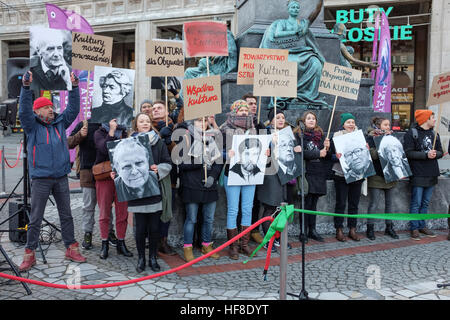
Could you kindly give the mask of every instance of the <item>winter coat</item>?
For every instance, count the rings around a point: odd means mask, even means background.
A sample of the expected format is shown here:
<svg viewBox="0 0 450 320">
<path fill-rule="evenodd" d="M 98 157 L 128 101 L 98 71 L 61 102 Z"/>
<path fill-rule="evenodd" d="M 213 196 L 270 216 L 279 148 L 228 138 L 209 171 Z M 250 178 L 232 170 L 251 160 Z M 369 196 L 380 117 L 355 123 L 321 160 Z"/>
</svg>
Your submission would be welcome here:
<svg viewBox="0 0 450 320">
<path fill-rule="evenodd" d="M 326 182 L 330 165 L 331 153 L 329 149 L 325 158 L 320 158 L 320 152 L 324 147 L 324 143 L 326 136 L 322 133 L 319 141 L 314 140 L 313 131 L 308 130 L 303 135 L 303 149 L 306 168 L 306 179 L 308 183 L 308 193 L 312 194 L 325 195 L 327 194 L 327 182 Z M 298 131 L 296 134 L 297 139 L 300 139 Z"/>
<path fill-rule="evenodd" d="M 223 166 L 222 164 L 215 162 L 207 166 L 207 177 L 212 177 L 214 180 L 213 184 L 209 187 L 205 187 L 205 174 L 204 165 L 197 160 L 192 156 L 184 158 L 182 152 L 179 156 L 183 157 L 183 162 L 178 165 L 180 173 L 180 186 L 182 194 L 182 201 L 185 203 L 207 203 L 219 200 L 218 199 L 218 195 L 217 182 L 220 176 Z M 180 124 L 177 128 L 186 130 L 186 133 L 181 140 L 177 144 L 185 144 L 185 150 L 189 150 L 194 142 L 194 138 L 189 130 L 189 125 L 185 122 Z"/>
<path fill-rule="evenodd" d="M 76 118 L 80 109 L 80 100 L 78 87 L 74 87 L 69 93 L 69 100 L 68 107 L 60 114 L 55 114 L 55 119 L 49 124 L 42 121 L 33 111 L 32 91 L 27 87 L 23 87 L 20 94 L 19 111 L 19 117 L 22 127 L 27 135 L 27 142 L 28 164 L 30 178 L 59 178 L 71 173 L 71 168 L 69 152 L 65 130 L 69 127 Z"/>
<path fill-rule="evenodd" d="M 443 152 L 439 135 L 437 136 L 435 148 L 437 154 L 435 159 L 429 159 L 427 154 L 432 148 L 434 137 L 434 130 L 432 129 L 425 130 L 415 122 L 405 135 L 403 143 L 405 153 L 408 159 L 413 175 L 410 179 L 412 186 L 429 187 L 437 184 L 437 179 L 440 174 L 439 168 L 437 160 L 443 157 Z M 417 129 L 417 139 L 414 138 L 413 133 L 413 128 Z"/>
</svg>

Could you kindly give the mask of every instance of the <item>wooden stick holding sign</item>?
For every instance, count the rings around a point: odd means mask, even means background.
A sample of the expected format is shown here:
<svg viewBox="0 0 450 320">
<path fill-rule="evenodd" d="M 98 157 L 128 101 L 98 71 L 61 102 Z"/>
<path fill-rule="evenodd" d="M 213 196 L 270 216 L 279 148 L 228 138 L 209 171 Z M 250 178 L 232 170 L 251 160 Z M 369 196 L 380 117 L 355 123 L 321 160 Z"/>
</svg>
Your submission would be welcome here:
<svg viewBox="0 0 450 320">
<path fill-rule="evenodd" d="M 435 135 L 432 148 L 434 151 L 437 138 L 439 131 L 440 125 L 443 109 L 443 104 L 450 101 L 450 72 L 441 74 L 434 76 L 427 103 L 427 107 L 433 106 L 435 105 L 439 105 L 439 109 L 438 114 L 437 123 L 435 127 Z"/>
<path fill-rule="evenodd" d="M 335 112 L 336 105 L 338 96 L 336 94 L 333 107 L 330 121 L 327 134 L 326 139 L 329 139 L 329 136 L 331 131 L 331 127 L 333 120 Z"/>
<path fill-rule="evenodd" d="M 84 111 L 84 119 L 87 119 L 88 104 L 89 100 L 89 95 L 90 79 L 90 70 L 88 70 L 87 80 L 86 93 L 86 101 Z"/>
<path fill-rule="evenodd" d="M 167 80 L 167 76 L 165 76 L 165 99 L 166 115 L 165 119 L 166 121 L 166 126 L 168 126 L 168 116 L 169 112 L 168 103 L 168 93 Z"/>
<path fill-rule="evenodd" d="M 327 135 L 327 140 L 330 134 L 338 96 L 349 99 L 356 100 L 358 97 L 362 71 L 337 65 L 326 62 L 323 67 L 318 92 L 335 95 L 335 98 L 328 130 Z"/>
</svg>

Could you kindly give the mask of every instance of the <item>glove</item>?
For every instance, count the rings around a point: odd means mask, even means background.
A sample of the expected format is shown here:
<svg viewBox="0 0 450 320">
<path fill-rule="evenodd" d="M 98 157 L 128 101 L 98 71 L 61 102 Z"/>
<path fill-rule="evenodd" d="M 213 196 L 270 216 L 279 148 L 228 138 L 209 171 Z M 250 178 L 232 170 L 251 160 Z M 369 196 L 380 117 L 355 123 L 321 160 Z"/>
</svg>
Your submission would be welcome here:
<svg viewBox="0 0 450 320">
<path fill-rule="evenodd" d="M 208 176 L 206 181 L 205 186 L 207 188 L 209 188 L 213 185 L 215 180 L 214 179 L 212 176 Z"/>
<path fill-rule="evenodd" d="M 162 138 L 166 138 L 171 136 L 172 132 L 171 128 L 166 126 L 167 127 L 164 127 L 160 130 L 160 134 Z"/>
<path fill-rule="evenodd" d="M 28 71 L 23 75 L 22 80 L 23 86 L 30 86 L 32 80 L 31 79 L 31 73 Z"/>
</svg>

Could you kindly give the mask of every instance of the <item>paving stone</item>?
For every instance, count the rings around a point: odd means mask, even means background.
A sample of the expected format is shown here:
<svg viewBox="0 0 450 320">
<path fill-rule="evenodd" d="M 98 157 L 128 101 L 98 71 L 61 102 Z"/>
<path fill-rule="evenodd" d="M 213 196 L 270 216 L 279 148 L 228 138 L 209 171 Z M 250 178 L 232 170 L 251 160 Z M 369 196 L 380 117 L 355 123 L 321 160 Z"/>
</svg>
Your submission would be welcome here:
<svg viewBox="0 0 450 320">
<path fill-rule="evenodd" d="M 418 294 L 410 290 L 404 289 L 406 290 L 401 290 L 396 292 L 397 294 L 405 297 L 410 298 L 417 295 Z"/>
<path fill-rule="evenodd" d="M 325 293 L 321 293 L 318 298 L 320 300 L 347 300 L 350 298 L 338 292 L 323 292 Z"/>
<path fill-rule="evenodd" d="M 115 298 L 115 300 L 139 300 L 146 296 L 147 294 L 144 290 L 137 286 L 134 286 L 136 287 L 122 289 L 119 294 Z"/>
</svg>

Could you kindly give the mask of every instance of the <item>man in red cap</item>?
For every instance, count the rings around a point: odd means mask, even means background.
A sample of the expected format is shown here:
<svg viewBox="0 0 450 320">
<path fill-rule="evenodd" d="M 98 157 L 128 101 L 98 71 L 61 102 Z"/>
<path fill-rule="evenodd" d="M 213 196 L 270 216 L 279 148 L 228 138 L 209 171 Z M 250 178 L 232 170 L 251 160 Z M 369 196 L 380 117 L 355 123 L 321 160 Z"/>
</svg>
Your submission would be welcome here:
<svg viewBox="0 0 450 320">
<path fill-rule="evenodd" d="M 438 178 L 440 174 L 437 159 L 442 158 L 443 152 L 439 136 L 437 134 L 435 145 L 433 146 L 435 135 L 434 129 L 436 122 L 433 112 L 430 110 L 420 109 L 415 111 L 415 116 L 416 122 L 412 125 L 410 130 L 404 135 L 404 150 L 407 157 L 413 174 L 410 178 L 410 182 L 412 187 L 411 194 L 410 213 L 416 213 L 423 214 L 427 213 L 434 186 L 438 183 Z M 434 233 L 426 227 L 425 220 L 410 220 L 411 239 L 416 240 L 420 240 L 420 233 L 430 237 L 437 237 Z"/>
<path fill-rule="evenodd" d="M 86 258 L 80 254 L 77 242 L 74 237 L 74 225 L 70 205 L 70 194 L 67 176 L 71 170 L 67 140 L 65 132 L 78 115 L 80 108 L 80 102 L 78 84 L 78 80 L 72 72 L 71 79 L 73 88 L 69 93 L 69 101 L 68 106 L 62 114 L 55 114 L 53 104 L 49 99 L 41 97 L 32 102 L 32 92 L 29 87 L 32 81 L 32 74 L 29 70 L 23 78 L 23 86 L 21 90 L 19 105 L 19 119 L 28 139 L 27 145 L 29 174 L 31 179 L 31 205 L 30 220 L 27 233 L 27 242 L 23 262 L 19 267 L 20 271 L 26 271 L 36 264 L 35 251 L 38 245 L 41 224 L 43 219 L 46 204 L 50 194 L 53 194 L 57 205 L 61 226 L 62 239 L 67 249 L 65 254 L 65 258 L 75 262 L 85 262 Z"/>
</svg>

